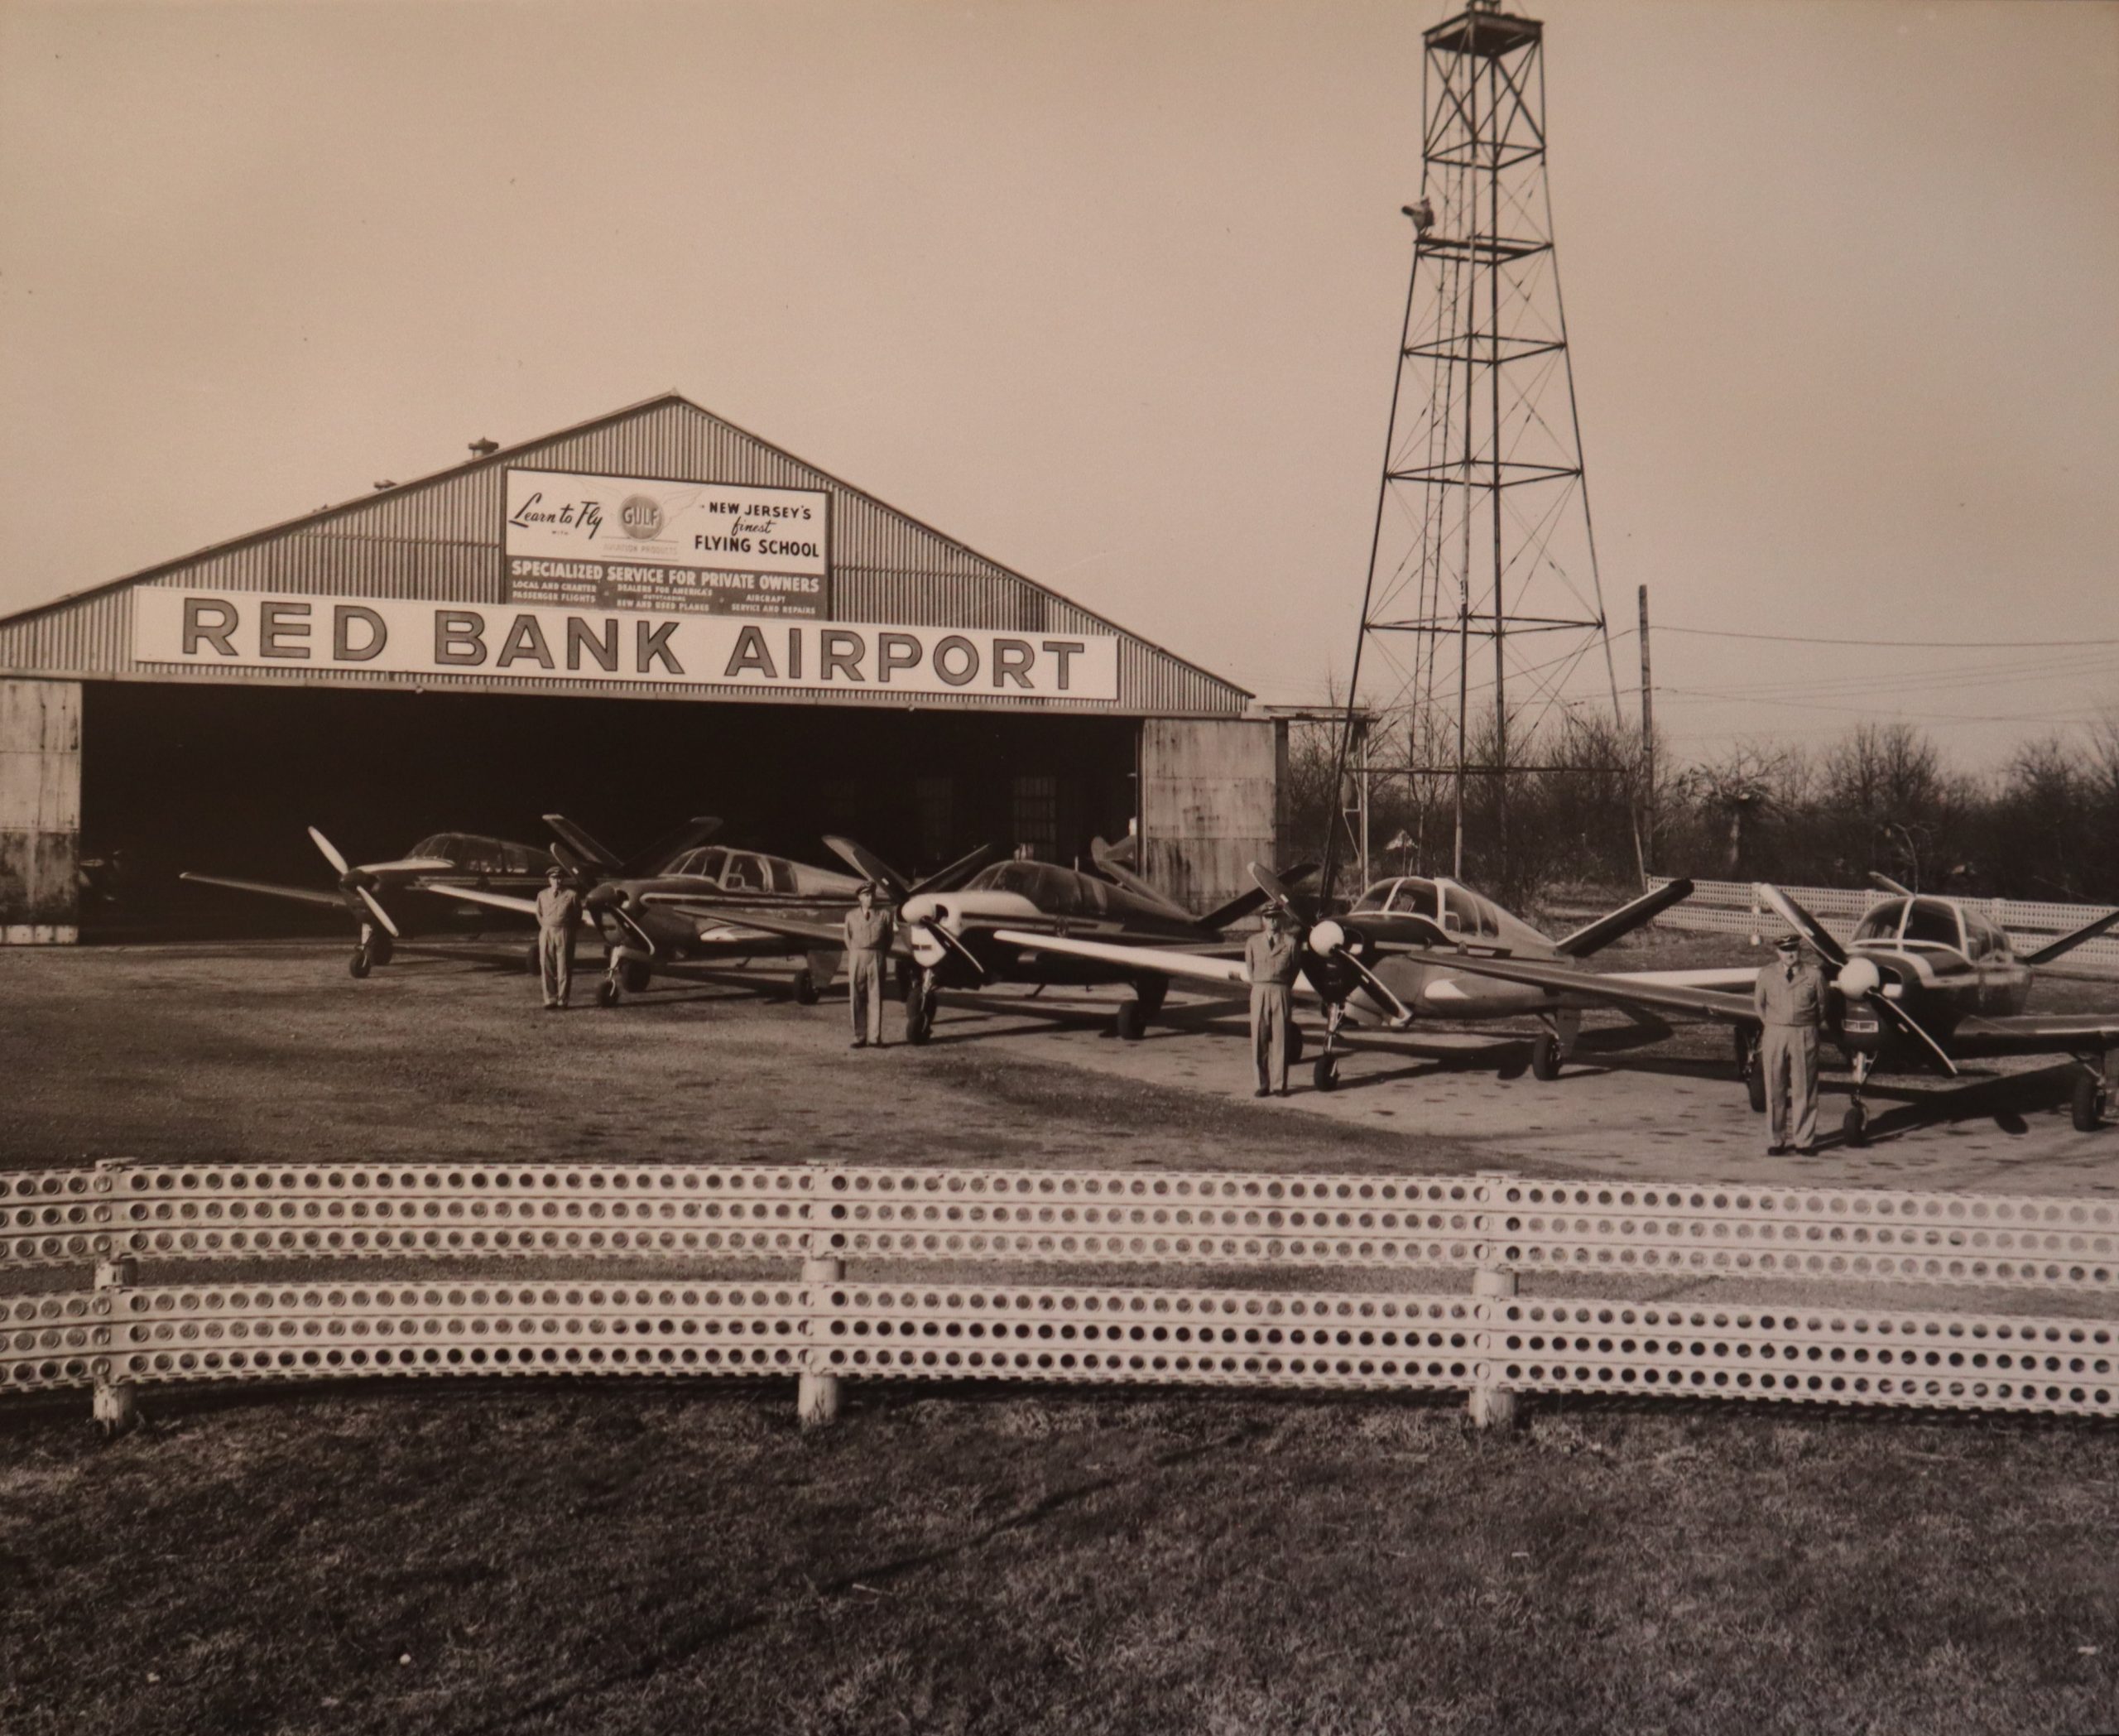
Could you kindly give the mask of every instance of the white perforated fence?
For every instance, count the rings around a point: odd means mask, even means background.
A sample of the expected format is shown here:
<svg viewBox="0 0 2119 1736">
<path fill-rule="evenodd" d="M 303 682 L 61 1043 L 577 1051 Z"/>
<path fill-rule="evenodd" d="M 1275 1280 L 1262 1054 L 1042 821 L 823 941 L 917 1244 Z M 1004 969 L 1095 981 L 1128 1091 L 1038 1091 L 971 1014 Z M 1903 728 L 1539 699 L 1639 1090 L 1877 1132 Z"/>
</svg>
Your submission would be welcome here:
<svg viewBox="0 0 2119 1736">
<path fill-rule="evenodd" d="M 828 1416 L 839 1380 L 915 1378 L 1466 1392 L 1482 1415 L 1506 1393 L 1622 1392 L 2113 1415 L 2119 1408 L 2119 1329 L 2106 1320 L 1983 1309 L 1909 1311 L 1875 1304 L 1879 1285 L 2106 1298 L 2119 1291 L 2119 1203 L 1887 1190 L 1542 1181 L 1498 1174 L 1448 1177 L 717 1166 L 105 1166 L 0 1175 L 0 1269 L 94 1266 L 93 1285 L 0 1292 L 0 1391 L 93 1387 L 105 1421 L 126 1420 L 135 1387 L 168 1383 L 468 1373 L 798 1376 L 807 1415 Z M 1858 1297 L 1844 1306 L 1625 1300 L 1571 1293 L 1597 1278 L 1766 1280 Z M 297 1279 L 142 1282 L 167 1262 L 296 1264 Z M 1414 1279 L 1405 1289 L 1310 1286 L 1329 1272 Z M 1519 1294 L 1543 1274 L 1565 1274 L 1567 1295 Z M 440 1272 L 373 1277 L 381 1256 Z M 1201 1285 L 1210 1268 L 1248 1284 Z M 1050 1282 L 1070 1265 L 1091 1282 Z"/>
<path fill-rule="evenodd" d="M 1658 917 L 1659 922 L 1673 929 L 1740 934 L 1768 939 L 1785 931 L 1786 923 L 1756 892 L 1753 883 L 1697 881 L 1692 895 Z M 1987 899 L 1956 900 L 1979 911 L 2008 934 L 2016 953 L 2028 954 L 2107 915 L 2112 906 Z M 1843 942 L 1867 911 L 1891 896 L 1880 891 L 1790 887 L 1784 889 Z M 2107 934 L 2086 942 L 2064 956 L 2064 969 L 2105 974 L 2119 974 L 2119 935 Z M 1649 882 L 1651 889 L 1670 883 L 1666 878 L 1655 877 Z"/>
</svg>

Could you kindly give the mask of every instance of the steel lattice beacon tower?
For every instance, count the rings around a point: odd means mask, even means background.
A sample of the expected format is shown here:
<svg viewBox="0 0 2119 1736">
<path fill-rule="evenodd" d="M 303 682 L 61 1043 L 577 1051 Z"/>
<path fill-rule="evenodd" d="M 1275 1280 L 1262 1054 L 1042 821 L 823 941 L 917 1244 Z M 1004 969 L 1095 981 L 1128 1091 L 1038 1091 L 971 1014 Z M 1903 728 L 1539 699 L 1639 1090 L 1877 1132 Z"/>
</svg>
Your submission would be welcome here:
<svg viewBox="0 0 2119 1736">
<path fill-rule="evenodd" d="M 1478 863 L 1482 878 L 1506 878 L 1509 777 L 1533 769 L 1563 714 L 1589 706 L 1617 714 L 1617 693 L 1595 558 L 1547 186 L 1542 25 L 1474 1 L 1464 12 L 1425 32 L 1421 197 L 1406 209 L 1415 240 L 1354 675 L 1381 729 L 1370 749 L 1370 777 L 1405 777 L 1415 801 L 1421 865 L 1436 869 L 1446 828 L 1454 873 L 1464 872 L 1468 807 L 1492 856 Z"/>
</svg>

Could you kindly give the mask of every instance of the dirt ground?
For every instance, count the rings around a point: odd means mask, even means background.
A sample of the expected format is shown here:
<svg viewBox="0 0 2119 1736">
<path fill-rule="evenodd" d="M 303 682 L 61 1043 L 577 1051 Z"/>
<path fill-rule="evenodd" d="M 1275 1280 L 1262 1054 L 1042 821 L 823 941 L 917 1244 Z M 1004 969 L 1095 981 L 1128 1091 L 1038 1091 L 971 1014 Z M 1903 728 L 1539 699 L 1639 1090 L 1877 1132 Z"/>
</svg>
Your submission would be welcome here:
<svg viewBox="0 0 2119 1736">
<path fill-rule="evenodd" d="M 2066 1115 L 2067 1064 L 1975 1070 L 1957 1083 L 1894 1077 L 1872 1084 L 1872 1144 L 1857 1152 L 1838 1142 L 1847 1075 L 1828 1073 L 1818 1157 L 1766 1158 L 1764 1127 L 1732 1075 L 1727 1032 L 1706 1025 L 1658 1032 L 1594 1014 L 1575 1063 L 1550 1084 L 1530 1077 L 1526 1030 L 1357 1035 L 1338 1090 L 1319 1094 L 1303 1066 L 1287 1100 L 1252 1098 L 1242 1003 L 1176 993 L 1144 1041 L 1124 1044 L 1110 1035 L 1117 992 L 1002 990 L 948 997 L 930 1045 L 849 1054 L 843 1004 L 796 1005 L 779 964 L 668 980 L 610 1010 L 591 1005 L 592 974 L 565 1015 L 544 1015 L 513 946 L 408 950 L 365 982 L 348 977 L 343 944 L 276 942 L 0 951 L 0 1164 L 26 1168 L 123 1157 L 166 1161 L 333 1159 L 860 1161 L 1425 1171 L 1502 1168 L 1531 1174 L 2085 1194 L 2119 1188 L 2119 1127 L 2078 1134 Z M 1613 950 L 1614 969 L 1746 962 L 1758 956 L 1737 939 L 1671 936 Z M 2040 983 L 2035 1006 L 2104 1005 L 2119 984 L 2064 978 Z"/>
</svg>

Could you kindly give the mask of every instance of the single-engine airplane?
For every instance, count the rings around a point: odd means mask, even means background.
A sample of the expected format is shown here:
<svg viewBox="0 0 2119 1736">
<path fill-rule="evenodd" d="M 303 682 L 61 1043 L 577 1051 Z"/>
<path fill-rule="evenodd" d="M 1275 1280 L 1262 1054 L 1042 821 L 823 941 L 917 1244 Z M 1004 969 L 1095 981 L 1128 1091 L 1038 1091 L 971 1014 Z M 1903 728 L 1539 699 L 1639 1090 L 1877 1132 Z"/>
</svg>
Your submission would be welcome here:
<svg viewBox="0 0 2119 1736">
<path fill-rule="evenodd" d="M 556 860 L 550 853 L 533 846 L 478 834 L 445 832 L 422 839 L 401 858 L 354 866 L 316 826 L 307 834 L 337 875 L 336 889 L 294 886 L 188 872 L 179 877 L 187 882 L 271 897 L 346 912 L 358 924 L 358 937 L 348 969 L 356 979 L 367 977 L 373 966 L 389 963 L 396 940 L 450 926 L 463 916 L 477 915 L 468 904 L 483 892 L 535 892 Z"/>
<path fill-rule="evenodd" d="M 1756 973 L 1747 969 L 1642 972 L 1598 978 L 1579 963 L 1691 894 L 1689 880 L 1674 881 L 1555 941 L 1491 900 L 1445 877 L 1397 876 L 1371 884 L 1345 913 L 1306 922 L 1302 964 L 1304 984 L 1324 1003 L 1327 1036 L 1312 1070 L 1316 1088 L 1329 1091 L 1337 1084 L 1340 1030 L 1348 1020 L 1402 1032 L 1417 1023 L 1471 1022 L 1535 1017 L 1545 1027 L 1533 1046 L 1531 1068 L 1540 1079 L 1555 1078 L 1578 1038 L 1582 1011 L 1614 996 L 1581 998 L 1572 993 L 1577 981 L 1748 988 Z M 1147 956 L 1135 950 L 1131 956 L 1177 975 L 1235 986 L 1247 979 L 1238 959 L 1194 954 Z M 1468 953 L 1540 959 L 1550 981 L 1540 984 L 1496 981 L 1466 974 L 1460 962 Z M 1250 869 L 1266 901 L 1303 919 L 1289 887 L 1255 863 Z M 1068 934 L 1044 940 L 1045 948 L 1087 958 L 1109 958 L 1109 950 Z M 1003 934 L 1003 940 L 1032 937 Z"/>
<path fill-rule="evenodd" d="M 994 982 L 1078 985 L 1130 983 L 1135 996 L 1119 1007 L 1115 1028 L 1121 1037 L 1134 1041 L 1160 1009 L 1170 978 L 1157 960 L 1200 950 L 1229 951 L 1226 928 L 1264 906 L 1266 893 L 1250 892 L 1204 916 L 1195 916 L 1124 867 L 1119 852 L 1098 840 L 1092 849 L 1097 873 L 1021 859 L 986 867 L 954 890 L 934 879 L 904 887 L 881 860 L 852 840 L 834 838 L 825 841 L 871 877 L 891 883 L 899 912 L 892 955 L 917 971 L 906 987 L 907 1040 L 917 1044 L 929 1040 L 942 989 L 981 988 Z M 747 915 L 742 920 L 798 940 L 835 940 L 838 931 Z M 1057 935 L 1100 937 L 1088 951 L 1050 946 L 1045 943 Z M 1305 863 L 1288 871 L 1296 879 L 1311 871 Z"/>
<path fill-rule="evenodd" d="M 605 1007 L 646 989 L 656 970 L 680 963 L 737 963 L 759 957 L 803 957 L 793 976 L 795 996 L 803 1004 L 814 1004 L 841 968 L 842 922 L 867 878 L 883 878 L 900 897 L 912 892 L 885 863 L 859 878 L 772 854 L 705 844 L 720 822 L 701 816 L 680 834 L 629 862 L 622 862 L 564 815 L 545 815 L 569 858 L 579 862 L 584 911 L 605 941 L 607 971 L 596 998 Z M 981 849 L 921 883 L 924 887 L 944 885 L 982 865 L 991 849 Z M 750 920 L 758 915 L 809 925 L 830 939 L 795 938 Z M 468 895 L 488 906 L 535 916 L 535 901 L 490 894 Z"/>
<path fill-rule="evenodd" d="M 1813 946 L 1833 972 L 1825 1033 L 1853 1070 L 1852 1101 L 1842 1124 L 1848 1144 L 1864 1144 L 1868 1121 L 1861 1093 L 1876 1069 L 1924 1069 L 1955 1077 L 1963 1060 L 2026 1055 L 2065 1055 L 2078 1063 L 2070 1103 L 2073 1126 L 2085 1132 L 2098 1127 L 2114 1095 L 2113 1062 L 2119 1058 L 2119 1012 L 2040 1015 L 2024 1012 L 2037 969 L 2119 925 L 2117 909 L 2018 959 L 2006 934 L 1971 904 L 1887 883 L 1894 896 L 1864 915 L 1845 947 L 1808 911 L 1778 887 L 1760 883 L 1756 891 Z M 1698 987 L 1595 975 L 1573 979 L 1567 988 L 1583 998 L 1727 1020 L 1747 1039 L 1743 1065 L 1751 1108 L 1766 1108 L 1751 996 Z M 1458 961 L 1459 969 L 1528 987 L 1554 988 L 1559 974 L 1540 961 L 1468 955 Z"/>
</svg>

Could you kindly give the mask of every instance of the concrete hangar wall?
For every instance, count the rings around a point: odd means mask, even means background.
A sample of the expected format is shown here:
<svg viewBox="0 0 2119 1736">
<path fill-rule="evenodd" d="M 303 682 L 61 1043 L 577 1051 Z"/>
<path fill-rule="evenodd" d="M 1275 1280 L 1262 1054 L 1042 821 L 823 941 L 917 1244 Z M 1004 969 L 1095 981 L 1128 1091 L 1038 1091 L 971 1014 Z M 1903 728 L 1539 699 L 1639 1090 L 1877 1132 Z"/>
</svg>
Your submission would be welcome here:
<svg viewBox="0 0 2119 1736">
<path fill-rule="evenodd" d="M 327 884 L 302 829 L 317 824 L 358 860 L 395 856 L 422 834 L 455 830 L 545 842 L 538 815 L 558 809 L 627 851 L 695 812 L 723 814 L 730 839 L 815 861 L 826 830 L 856 834 L 910 872 L 934 867 L 987 840 L 1063 862 L 1136 827 L 1145 873 L 1180 900 L 1205 909 L 1243 889 L 1245 862 L 1276 854 L 1285 726 L 1256 715 L 1247 694 L 673 394 L 0 620 L 0 936 L 14 944 L 199 924 L 240 931 L 282 921 L 279 905 L 178 885 L 181 868 Z"/>
</svg>

